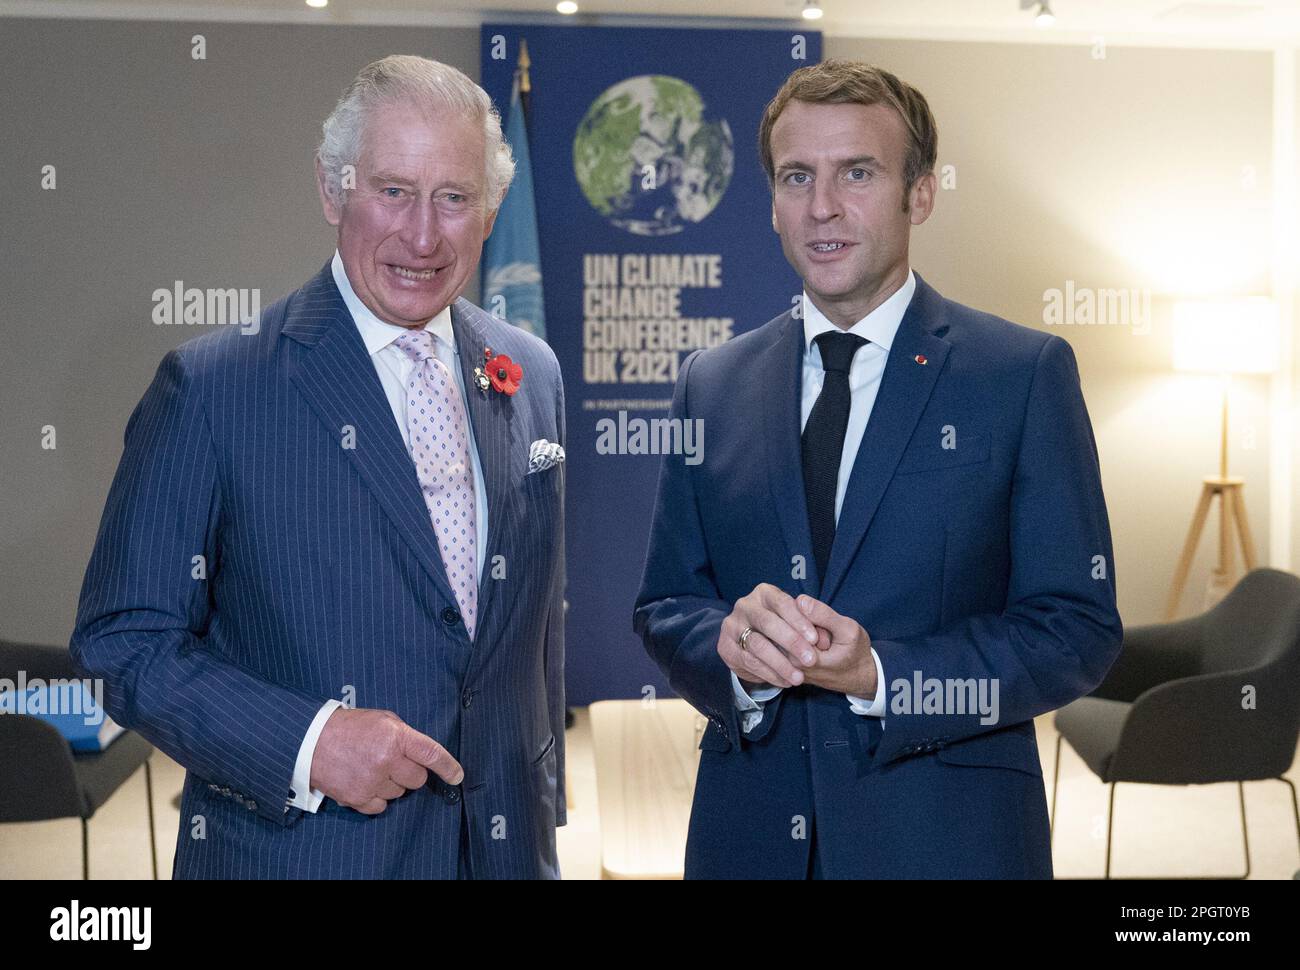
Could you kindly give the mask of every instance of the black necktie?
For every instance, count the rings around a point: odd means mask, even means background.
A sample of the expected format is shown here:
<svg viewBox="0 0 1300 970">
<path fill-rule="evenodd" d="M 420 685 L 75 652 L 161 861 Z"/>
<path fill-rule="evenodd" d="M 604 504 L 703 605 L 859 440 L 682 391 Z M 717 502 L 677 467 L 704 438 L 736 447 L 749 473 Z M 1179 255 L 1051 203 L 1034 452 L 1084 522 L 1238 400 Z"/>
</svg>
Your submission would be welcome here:
<svg viewBox="0 0 1300 970">
<path fill-rule="evenodd" d="M 802 434 L 802 465 L 813 551 L 820 581 L 824 582 L 835 531 L 835 502 L 840 465 L 851 400 L 849 373 L 854 354 L 868 340 L 852 334 L 831 331 L 817 336 L 814 341 L 819 349 L 825 374 L 823 385 L 810 414 Z"/>
</svg>

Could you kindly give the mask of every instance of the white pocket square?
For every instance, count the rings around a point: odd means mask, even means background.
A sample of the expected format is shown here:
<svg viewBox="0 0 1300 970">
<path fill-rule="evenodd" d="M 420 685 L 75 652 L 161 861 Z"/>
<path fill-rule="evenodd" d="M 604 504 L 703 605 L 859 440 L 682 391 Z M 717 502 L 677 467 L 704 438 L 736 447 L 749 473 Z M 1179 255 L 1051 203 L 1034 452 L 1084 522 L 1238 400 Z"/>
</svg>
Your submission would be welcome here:
<svg viewBox="0 0 1300 970">
<path fill-rule="evenodd" d="M 528 474 L 533 474 L 550 468 L 564 461 L 565 456 L 563 448 L 557 443 L 550 442 L 545 439 L 538 439 L 531 444 L 529 455 Z"/>
</svg>

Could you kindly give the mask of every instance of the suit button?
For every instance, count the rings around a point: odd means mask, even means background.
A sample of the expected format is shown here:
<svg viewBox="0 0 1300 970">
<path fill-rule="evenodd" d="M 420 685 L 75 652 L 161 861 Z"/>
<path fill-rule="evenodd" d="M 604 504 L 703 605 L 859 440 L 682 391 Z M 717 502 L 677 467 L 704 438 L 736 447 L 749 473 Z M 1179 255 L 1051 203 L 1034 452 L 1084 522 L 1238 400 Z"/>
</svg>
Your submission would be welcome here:
<svg viewBox="0 0 1300 970">
<path fill-rule="evenodd" d="M 247 802 L 247 806 L 248 810 L 256 812 L 257 808 L 257 803 L 251 800 Z"/>
<path fill-rule="evenodd" d="M 471 707 L 473 694 L 475 692 L 470 689 L 464 689 L 462 696 L 462 702 L 463 708 L 468 709 Z"/>
<path fill-rule="evenodd" d="M 446 801 L 450 804 L 454 804 L 458 802 L 460 798 L 460 793 L 458 789 L 454 788 L 449 788 L 445 794 Z"/>
<path fill-rule="evenodd" d="M 442 612 L 441 616 L 443 621 L 448 625 L 455 625 L 461 621 L 461 614 L 455 609 L 451 607 L 447 607 Z"/>
</svg>

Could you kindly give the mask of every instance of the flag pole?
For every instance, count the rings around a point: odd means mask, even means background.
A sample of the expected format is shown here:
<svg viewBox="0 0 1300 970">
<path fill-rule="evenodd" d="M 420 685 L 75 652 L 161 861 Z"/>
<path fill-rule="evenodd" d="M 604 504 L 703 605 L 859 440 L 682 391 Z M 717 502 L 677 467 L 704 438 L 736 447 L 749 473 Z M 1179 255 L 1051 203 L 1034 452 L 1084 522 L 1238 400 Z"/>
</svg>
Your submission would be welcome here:
<svg viewBox="0 0 1300 970">
<path fill-rule="evenodd" d="M 529 71 L 531 64 L 526 39 L 521 37 L 517 62 L 516 77 L 525 118 L 525 125 L 528 125 L 530 109 L 531 83 Z"/>
</svg>

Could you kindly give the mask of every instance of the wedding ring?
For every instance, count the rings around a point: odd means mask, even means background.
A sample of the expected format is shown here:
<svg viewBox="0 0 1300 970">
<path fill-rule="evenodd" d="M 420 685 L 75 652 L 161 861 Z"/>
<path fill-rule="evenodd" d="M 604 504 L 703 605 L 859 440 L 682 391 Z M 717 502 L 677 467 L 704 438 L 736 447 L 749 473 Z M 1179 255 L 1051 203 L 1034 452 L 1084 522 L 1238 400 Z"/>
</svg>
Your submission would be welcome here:
<svg viewBox="0 0 1300 970">
<path fill-rule="evenodd" d="M 753 631 L 752 627 L 747 627 L 739 636 L 738 640 L 740 648 L 747 651 L 747 640 Z"/>
</svg>

